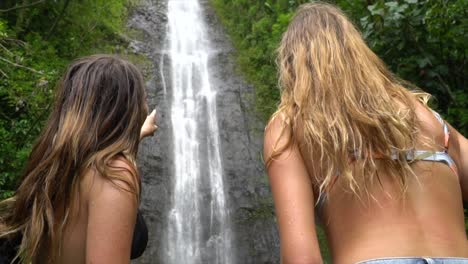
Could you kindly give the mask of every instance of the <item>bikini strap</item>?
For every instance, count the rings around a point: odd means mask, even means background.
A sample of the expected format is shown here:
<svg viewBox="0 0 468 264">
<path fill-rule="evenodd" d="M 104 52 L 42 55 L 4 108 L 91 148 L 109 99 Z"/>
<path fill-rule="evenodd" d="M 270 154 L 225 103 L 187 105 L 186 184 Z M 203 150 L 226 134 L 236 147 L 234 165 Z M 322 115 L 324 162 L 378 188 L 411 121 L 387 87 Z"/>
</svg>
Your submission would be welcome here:
<svg viewBox="0 0 468 264">
<path fill-rule="evenodd" d="M 440 122 L 443 127 L 444 135 L 444 147 L 447 152 L 448 150 L 449 144 L 450 132 L 447 124 L 443 119 L 440 114 L 433 110 L 431 110 L 434 115 L 439 122 Z"/>
<path fill-rule="evenodd" d="M 416 160 L 425 161 L 442 162 L 448 165 L 454 173 L 458 178 L 458 171 L 456 165 L 454 161 L 448 154 L 449 140 L 450 136 L 450 132 L 447 123 L 443 119 L 440 114 L 435 111 L 431 109 L 432 112 L 436 118 L 441 124 L 443 126 L 444 136 L 444 146 L 445 150 L 443 152 L 439 151 L 435 151 L 417 150 L 409 151 L 405 153 L 406 159 L 408 161 L 418 161 Z M 327 198 L 327 194 L 331 189 L 335 183 L 338 178 L 338 173 L 330 183 L 324 191 L 319 196 L 315 206 L 316 212 L 316 220 L 320 221 L 321 216 L 321 212 Z M 361 157 L 361 153 L 356 149 L 350 153 L 352 160 L 356 160 Z M 393 160 L 397 160 L 399 158 L 399 154 L 396 150 L 392 150 L 391 157 Z"/>
</svg>

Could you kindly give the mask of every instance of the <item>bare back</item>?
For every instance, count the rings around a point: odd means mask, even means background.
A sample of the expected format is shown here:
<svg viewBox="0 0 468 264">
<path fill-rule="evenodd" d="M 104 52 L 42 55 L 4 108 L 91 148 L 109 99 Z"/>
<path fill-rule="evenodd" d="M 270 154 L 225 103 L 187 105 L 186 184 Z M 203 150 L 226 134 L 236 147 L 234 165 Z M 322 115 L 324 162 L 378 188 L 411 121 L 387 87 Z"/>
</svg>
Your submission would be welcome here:
<svg viewBox="0 0 468 264">
<path fill-rule="evenodd" d="M 79 204 L 70 213 L 70 220 L 64 228 L 62 239 L 62 246 L 59 258 L 58 263 L 76 264 L 93 263 L 130 263 L 130 252 L 133 233 L 135 224 L 137 207 L 136 196 L 132 193 L 124 190 L 129 188 L 123 182 L 106 179 L 93 169 L 86 172 L 81 181 L 81 190 L 78 196 Z M 129 165 L 121 158 L 117 158 L 111 162 L 111 166 L 118 168 L 122 168 L 122 176 L 130 180 L 131 176 L 125 171 L 129 169 Z"/>
<path fill-rule="evenodd" d="M 321 222 L 326 232 L 334 263 L 353 263 L 374 258 L 408 256 L 468 257 L 468 243 L 465 231 L 463 208 L 463 198 L 468 201 L 468 141 L 455 130 L 450 128 L 451 135 L 448 152 L 458 166 L 458 177 L 448 165 L 439 162 L 417 161 L 412 163 L 415 175 L 408 180 L 408 189 L 403 194 L 400 187 L 384 173 L 379 174 L 379 180 L 372 186 L 368 186 L 369 195 L 358 197 L 339 178 L 328 193 L 328 198 L 321 212 Z M 314 183 L 313 158 L 300 150 L 299 143 L 286 148 L 268 167 L 268 173 L 273 194 L 280 233 L 282 263 L 322 263 L 315 228 L 317 223 L 314 218 L 318 192 Z M 440 151 L 444 149 L 444 134 L 442 126 L 429 109 L 418 103 L 415 110 L 420 121 L 420 144 L 416 147 L 423 150 Z M 275 118 L 267 128 L 265 134 L 264 155 L 267 161 L 277 147 L 286 144 L 288 131 L 281 133 L 285 123 Z"/>
<path fill-rule="evenodd" d="M 468 243 L 465 230 L 462 195 L 459 177 L 445 163 L 425 161 L 418 161 L 411 164 L 416 177 L 409 179 L 407 192 L 402 193 L 399 186 L 384 173 L 379 174 L 380 181 L 371 186 L 369 196 L 360 201 L 353 193 L 348 191 L 339 180 L 330 192 L 327 204 L 324 208 L 323 220 L 335 263 L 349 263 L 371 258 L 407 256 L 468 257 Z M 442 151 L 444 144 L 444 133 L 441 125 L 430 111 L 421 105 L 417 104 L 417 115 L 421 123 L 420 142 L 416 148 L 425 150 Z M 449 143 L 449 153 L 459 165 L 461 159 L 455 136 L 451 137 Z M 430 149 L 423 142 L 429 140 L 437 146 Z"/>
</svg>

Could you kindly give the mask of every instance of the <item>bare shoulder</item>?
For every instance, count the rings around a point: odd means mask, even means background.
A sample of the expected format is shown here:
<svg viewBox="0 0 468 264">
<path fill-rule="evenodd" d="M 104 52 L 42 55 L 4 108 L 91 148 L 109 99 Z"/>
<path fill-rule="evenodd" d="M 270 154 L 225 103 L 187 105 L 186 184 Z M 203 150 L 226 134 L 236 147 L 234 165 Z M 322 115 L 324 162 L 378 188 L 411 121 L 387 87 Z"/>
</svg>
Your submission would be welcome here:
<svg viewBox="0 0 468 264">
<path fill-rule="evenodd" d="M 269 121 L 265 129 L 264 136 L 264 158 L 267 159 L 271 156 L 274 151 L 282 148 L 289 143 L 291 135 L 291 129 L 282 115 L 276 115 Z"/>
<path fill-rule="evenodd" d="M 132 167 L 130 162 L 123 157 L 116 157 L 108 162 L 108 167 L 104 168 L 107 173 L 105 176 L 101 171 L 96 168 L 91 168 L 86 171 L 81 183 L 82 190 L 84 190 L 83 194 L 85 194 L 88 201 L 100 197 L 104 197 L 118 199 L 124 198 L 125 199 L 131 198 L 133 200 L 136 196 L 137 176 L 134 168 Z"/>
<path fill-rule="evenodd" d="M 134 177 L 130 163 L 123 158 L 117 157 L 108 162 L 106 169 L 106 175 L 96 169 L 92 170 L 92 186 L 89 193 L 88 214 L 88 222 L 86 248 L 86 255 L 87 263 L 129 263 L 132 237 L 134 228 L 138 205 L 137 194 L 128 187 L 133 181 Z"/>
<path fill-rule="evenodd" d="M 443 121 L 448 127 L 448 153 L 455 163 L 461 185 L 464 200 L 468 202 L 468 140 L 445 120 Z M 445 138 L 444 125 L 437 118 L 433 111 L 428 107 L 419 103 L 415 103 L 415 107 L 416 115 L 419 121 L 420 130 L 422 135 L 426 138 L 432 139 L 434 143 L 438 146 L 439 150 L 443 150 L 445 147 Z"/>
<path fill-rule="evenodd" d="M 458 155 L 460 151 L 460 145 L 467 139 L 462 135 L 446 121 L 444 119 L 443 123 L 436 117 L 437 113 L 436 113 L 427 106 L 423 105 L 420 103 L 416 103 L 415 106 L 416 115 L 419 121 L 420 129 L 422 134 L 427 137 L 434 139 L 435 143 L 440 146 L 444 148 L 445 142 L 444 124 L 447 124 L 450 136 L 448 146 L 452 153 L 456 151 Z"/>
<path fill-rule="evenodd" d="M 443 124 L 436 118 L 436 114 L 427 106 L 415 100 L 414 102 L 414 106 L 416 117 L 418 121 L 418 128 L 421 135 L 420 139 L 421 139 L 424 145 L 428 145 L 423 142 L 433 145 L 434 144 L 437 146 L 438 150 L 442 150 L 444 146 L 444 139 L 445 137 L 443 128 Z M 431 142 L 426 142 L 428 138 Z M 428 148 L 425 146 L 420 146 L 423 148 Z"/>
</svg>

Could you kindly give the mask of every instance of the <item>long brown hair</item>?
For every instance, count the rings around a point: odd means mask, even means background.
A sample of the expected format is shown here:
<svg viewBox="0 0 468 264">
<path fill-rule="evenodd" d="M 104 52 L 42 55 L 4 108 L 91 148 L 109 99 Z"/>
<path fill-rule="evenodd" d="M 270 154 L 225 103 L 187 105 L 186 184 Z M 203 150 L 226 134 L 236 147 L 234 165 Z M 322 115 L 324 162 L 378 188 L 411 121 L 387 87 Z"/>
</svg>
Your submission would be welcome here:
<svg viewBox="0 0 468 264">
<path fill-rule="evenodd" d="M 0 204 L 0 236 L 6 236 L 18 233 L 22 235 L 22 239 L 18 254 L 21 262 L 28 263 L 47 259 L 48 264 L 54 262 L 60 249 L 61 233 L 70 215 L 80 189 L 80 180 L 87 170 L 94 169 L 107 179 L 124 181 L 128 187 L 126 190 L 132 192 L 138 197 L 140 188 L 136 166 L 134 162 L 138 149 L 140 130 L 146 116 L 144 81 L 138 69 L 132 64 L 115 56 L 103 55 L 95 55 L 80 59 L 70 65 L 57 88 L 54 108 L 44 129 L 29 157 L 26 168 L 15 195 Z M 135 178 L 131 181 L 119 178 L 116 168 L 109 167 L 109 161 L 118 155 L 124 156 L 132 169 L 131 173 Z M 57 211 L 63 212 L 63 217 L 59 220 Z"/>
<path fill-rule="evenodd" d="M 289 127 L 290 134 L 285 136 L 290 139 L 286 145 L 275 147 L 273 154 L 267 162 L 267 166 L 291 144 L 298 144 L 303 155 L 313 160 L 314 184 L 323 192 L 332 182 L 338 173 L 354 193 L 367 192 L 367 184 L 374 182 L 378 170 L 385 170 L 405 188 L 407 176 L 412 173 L 404 153 L 414 148 L 418 130 L 414 107 L 414 97 L 426 104 L 429 95 L 416 90 L 417 88 L 399 79 L 390 72 L 382 61 L 368 47 L 359 32 L 341 10 L 330 4 L 315 2 L 301 6 L 283 36 L 278 52 L 279 77 L 281 90 L 281 101 L 277 111 L 272 118 L 282 118 L 284 127 Z M 350 160 L 355 156 L 359 158 L 360 163 L 351 163 Z M 399 156 L 397 162 L 392 159 L 393 152 Z M 409 92 L 405 86 L 415 91 Z"/>
</svg>

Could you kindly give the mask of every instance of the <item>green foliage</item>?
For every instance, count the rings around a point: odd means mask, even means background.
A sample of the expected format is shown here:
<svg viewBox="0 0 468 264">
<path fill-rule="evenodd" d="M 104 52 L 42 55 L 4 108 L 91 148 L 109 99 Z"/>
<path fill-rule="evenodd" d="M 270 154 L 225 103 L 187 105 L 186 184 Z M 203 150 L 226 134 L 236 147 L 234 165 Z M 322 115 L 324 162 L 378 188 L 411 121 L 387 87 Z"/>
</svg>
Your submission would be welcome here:
<svg viewBox="0 0 468 264">
<path fill-rule="evenodd" d="M 462 0 L 453 1 L 437 0 L 419 0 L 387 1 L 379 0 L 368 6 L 365 15 L 359 20 L 363 33 L 370 46 L 389 66 L 395 72 L 403 78 L 409 80 L 435 96 L 434 107 L 439 109 L 446 119 L 461 131 L 464 135 L 468 135 L 468 102 L 465 88 L 467 76 L 466 71 L 467 37 L 466 33 L 468 1 Z"/>
<path fill-rule="evenodd" d="M 11 9 L 36 2 L 26 0 L 20 1 L 6 0 L 0 2 L 0 10 L 12 9 L 8 12 L 0 12 L 0 199 L 11 195 L 35 139 L 38 135 L 50 111 L 55 84 L 69 62 L 78 57 L 94 53 L 105 52 L 114 52 L 116 47 L 120 42 L 119 34 L 125 23 L 129 0 L 70 0 L 44 1 L 30 7 Z"/>
<path fill-rule="evenodd" d="M 325 231 L 322 226 L 317 226 L 316 229 L 318 239 L 320 243 L 320 249 L 322 258 L 324 262 L 324 264 L 331 263 L 332 263 L 331 253 L 329 251 L 327 239 Z"/>
<path fill-rule="evenodd" d="M 273 112 L 276 107 L 276 103 L 279 98 L 279 91 L 277 88 L 277 80 L 274 60 L 275 52 L 282 33 L 285 29 L 292 16 L 292 10 L 297 4 L 293 1 L 259 1 L 254 3 L 248 0 L 239 0 L 235 1 L 227 0 L 211 0 L 229 32 L 238 51 L 238 63 L 240 68 L 251 82 L 255 85 L 257 105 L 260 114 L 265 119 Z M 231 11 L 236 9 L 236 13 Z"/>
<path fill-rule="evenodd" d="M 465 228 L 468 235 L 468 209 L 465 208 L 464 210 L 465 218 Z"/>
<path fill-rule="evenodd" d="M 467 36 L 466 31 L 468 2 L 464 0 L 449 1 L 445 0 L 409 0 L 387 1 L 382 0 L 364 1 L 353 1 L 337 0 L 333 2 L 343 9 L 361 30 L 370 47 L 386 62 L 391 69 L 401 77 L 414 83 L 434 96 L 433 107 L 440 111 L 448 121 L 465 135 L 468 135 L 468 119 L 466 86 L 466 48 Z M 228 31 L 238 51 L 237 55 L 240 69 L 251 83 L 255 85 L 258 112 L 266 120 L 276 108 L 279 97 L 275 61 L 275 52 L 282 34 L 285 30 L 295 10 L 299 5 L 308 1 L 263 0 L 254 2 L 245 0 L 210 0 Z"/>
<path fill-rule="evenodd" d="M 255 203 L 255 207 L 240 207 L 241 212 L 238 214 L 238 219 L 234 220 L 238 222 L 242 222 L 250 224 L 254 224 L 256 222 L 261 222 L 265 220 L 271 219 L 274 215 L 274 206 L 273 202 L 271 198 L 264 199 L 258 199 Z"/>
</svg>

